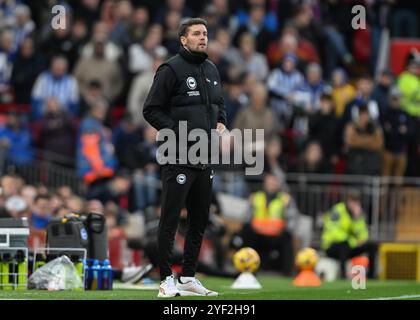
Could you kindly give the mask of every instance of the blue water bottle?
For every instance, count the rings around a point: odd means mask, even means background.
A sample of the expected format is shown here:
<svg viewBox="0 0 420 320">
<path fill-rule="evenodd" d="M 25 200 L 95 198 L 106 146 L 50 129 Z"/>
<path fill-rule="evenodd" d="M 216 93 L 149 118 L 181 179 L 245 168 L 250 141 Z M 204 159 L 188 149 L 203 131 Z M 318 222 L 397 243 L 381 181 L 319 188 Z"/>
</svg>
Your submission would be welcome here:
<svg viewBox="0 0 420 320">
<path fill-rule="evenodd" d="M 101 290 L 102 286 L 101 267 L 99 261 L 100 260 L 95 259 L 92 268 L 92 283 L 91 290 Z"/>
<path fill-rule="evenodd" d="M 110 261 L 107 259 L 104 260 L 101 270 L 102 272 L 102 290 L 112 290 L 113 282 L 113 275 L 112 266 L 110 265 Z"/>
<path fill-rule="evenodd" d="M 91 290 L 92 286 L 93 274 L 93 268 L 92 270 L 93 264 L 93 260 L 91 259 L 86 260 L 83 261 L 84 265 L 84 284 L 85 290 Z"/>
</svg>

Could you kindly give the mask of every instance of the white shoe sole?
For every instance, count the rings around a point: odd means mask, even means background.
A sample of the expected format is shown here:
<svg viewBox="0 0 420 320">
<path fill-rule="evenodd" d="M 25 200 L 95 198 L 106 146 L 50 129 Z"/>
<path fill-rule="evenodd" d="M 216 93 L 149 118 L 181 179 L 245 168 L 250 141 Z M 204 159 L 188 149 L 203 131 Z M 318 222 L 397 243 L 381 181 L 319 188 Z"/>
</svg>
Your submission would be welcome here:
<svg viewBox="0 0 420 320">
<path fill-rule="evenodd" d="M 218 293 L 211 293 L 207 295 L 196 293 L 197 292 L 187 291 L 179 290 L 181 296 L 195 296 L 210 297 L 214 297 L 218 296 Z"/>
<path fill-rule="evenodd" d="M 172 295 L 170 295 L 162 294 L 160 291 L 159 294 L 156 296 L 159 298 L 171 298 L 179 296 L 181 296 L 180 292 L 176 293 Z"/>
</svg>

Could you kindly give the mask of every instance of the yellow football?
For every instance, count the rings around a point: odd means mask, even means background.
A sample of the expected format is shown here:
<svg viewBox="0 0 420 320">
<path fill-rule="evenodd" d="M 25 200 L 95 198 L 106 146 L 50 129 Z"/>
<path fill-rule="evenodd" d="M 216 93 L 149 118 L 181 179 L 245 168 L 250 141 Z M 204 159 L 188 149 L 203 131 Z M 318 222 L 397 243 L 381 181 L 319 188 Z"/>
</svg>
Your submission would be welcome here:
<svg viewBox="0 0 420 320">
<path fill-rule="evenodd" d="M 240 272 L 247 272 L 251 273 L 256 272 L 260 265 L 260 257 L 258 253 L 252 248 L 248 247 L 244 247 L 239 250 L 234 254 L 233 258 L 233 262 L 236 269 Z"/>
<path fill-rule="evenodd" d="M 317 263 L 319 258 L 317 252 L 317 251 L 312 248 L 304 248 L 297 253 L 295 262 L 297 267 L 298 267 L 303 270 L 308 269 L 314 269 Z"/>
</svg>

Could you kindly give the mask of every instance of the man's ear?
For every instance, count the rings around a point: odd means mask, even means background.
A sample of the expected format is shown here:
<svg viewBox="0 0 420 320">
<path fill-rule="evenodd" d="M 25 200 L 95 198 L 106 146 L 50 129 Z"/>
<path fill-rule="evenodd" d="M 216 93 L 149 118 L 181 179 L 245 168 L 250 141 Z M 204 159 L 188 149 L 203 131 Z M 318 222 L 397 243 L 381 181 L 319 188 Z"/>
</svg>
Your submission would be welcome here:
<svg viewBox="0 0 420 320">
<path fill-rule="evenodd" d="M 187 38 L 185 36 L 181 36 L 180 39 L 182 46 L 185 46 L 187 43 Z"/>
</svg>

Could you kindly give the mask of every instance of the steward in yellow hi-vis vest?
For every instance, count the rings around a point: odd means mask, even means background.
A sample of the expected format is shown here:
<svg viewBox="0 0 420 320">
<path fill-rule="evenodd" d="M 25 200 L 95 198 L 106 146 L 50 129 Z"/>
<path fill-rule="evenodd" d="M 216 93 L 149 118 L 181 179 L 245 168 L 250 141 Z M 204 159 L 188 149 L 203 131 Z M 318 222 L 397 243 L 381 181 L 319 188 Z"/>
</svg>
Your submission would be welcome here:
<svg viewBox="0 0 420 320">
<path fill-rule="evenodd" d="M 263 269 L 267 269 L 279 271 L 285 275 L 290 276 L 293 268 L 293 235 L 296 230 L 298 219 L 300 214 L 291 195 L 282 190 L 279 179 L 271 173 L 264 176 L 264 185 L 263 190 L 253 193 L 250 198 L 250 209 L 248 222 L 244 224 L 242 230 L 232 238 L 232 244 L 235 249 L 243 247 L 253 247 L 260 255 Z"/>
<path fill-rule="evenodd" d="M 401 104 L 402 108 L 407 114 L 411 116 L 411 130 L 412 132 L 411 137 L 408 141 L 407 150 L 407 163 L 406 176 L 420 176 L 420 168 L 419 164 L 420 160 L 419 150 L 420 146 L 420 54 L 417 49 L 412 48 L 406 58 L 406 66 L 404 71 L 398 76 L 397 85 L 401 93 Z"/>
<path fill-rule="evenodd" d="M 405 71 L 400 74 L 397 80 L 397 85 L 402 93 L 402 106 L 405 111 L 411 116 L 415 118 L 420 117 L 420 79 L 419 75 L 420 61 L 420 53 L 416 50 L 412 50 L 408 55 L 406 59 L 406 66 Z"/>
<path fill-rule="evenodd" d="M 360 194 L 358 190 L 351 190 L 347 196 L 346 201 L 338 203 L 331 208 L 323 217 L 323 229 L 321 239 L 321 247 L 326 253 L 328 257 L 339 260 L 341 269 L 341 274 L 342 278 L 346 278 L 346 264 L 348 259 L 367 253 L 369 257 L 369 264 L 368 277 L 374 278 L 375 274 L 375 265 L 377 245 L 368 241 L 369 235 L 368 228 L 361 205 Z"/>
<path fill-rule="evenodd" d="M 278 192 L 276 197 L 268 203 L 267 197 L 265 192 L 261 191 L 254 194 L 253 201 L 253 215 L 251 225 L 256 233 L 268 236 L 277 236 L 281 234 L 285 226 L 285 212 L 290 200 L 290 196 L 286 193 Z"/>
<path fill-rule="evenodd" d="M 360 217 L 356 219 L 352 218 L 351 214 L 347 208 L 345 202 L 340 202 L 333 207 L 329 213 L 324 216 L 324 226 L 322 236 L 322 249 L 327 250 L 333 243 L 342 242 L 348 242 L 350 248 L 355 248 L 358 244 L 362 244 L 368 240 L 368 230 L 364 218 Z"/>
</svg>

